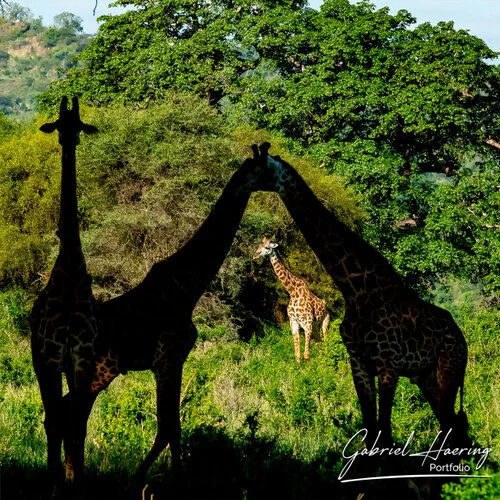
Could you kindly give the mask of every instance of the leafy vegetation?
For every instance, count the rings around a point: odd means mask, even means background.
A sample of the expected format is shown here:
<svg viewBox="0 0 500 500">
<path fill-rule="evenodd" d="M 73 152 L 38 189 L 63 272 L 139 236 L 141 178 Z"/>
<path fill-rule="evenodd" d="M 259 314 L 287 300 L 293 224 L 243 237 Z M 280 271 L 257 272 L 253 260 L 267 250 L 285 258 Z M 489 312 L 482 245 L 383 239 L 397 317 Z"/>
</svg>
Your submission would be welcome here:
<svg viewBox="0 0 500 500">
<path fill-rule="evenodd" d="M 54 26 L 44 28 L 41 18 L 35 18 L 30 10 L 14 2 L 10 3 L 0 14 L 0 111 L 6 114 L 29 118 L 33 116 L 36 107 L 38 94 L 46 90 L 50 82 L 58 79 L 62 70 L 75 66 L 74 57 L 87 46 L 90 36 L 82 33 L 81 18 L 66 11 L 54 17 Z"/>
<path fill-rule="evenodd" d="M 319 13 L 299 1 L 251 3 L 119 0 L 115 4 L 131 8 L 124 14 L 106 17 L 96 37 L 88 41 L 76 16 L 62 12 L 47 29 L 25 8 L 10 2 L 0 21 L 0 93 L 6 97 L 13 88 L 23 100 L 0 103 L 0 173 L 0 468 L 3 496 L 22 499 L 44 498 L 45 442 L 42 407 L 30 360 L 28 313 L 36 293 L 46 281 L 58 250 L 55 234 L 59 202 L 60 152 L 56 136 L 38 132 L 64 94 L 81 96 L 83 120 L 98 126 L 99 134 L 83 137 L 77 151 L 79 213 L 84 250 L 98 300 L 107 300 L 135 286 L 154 263 L 178 250 L 201 224 L 251 144 L 270 140 L 276 153 L 290 161 L 326 205 L 388 257 L 407 282 L 428 299 L 450 311 L 463 330 L 469 346 L 464 405 L 475 444 L 492 449 L 482 473 L 493 477 L 445 485 L 442 498 L 496 498 L 500 493 L 499 323 L 500 259 L 500 163 L 494 139 L 499 140 L 499 69 L 485 62 L 496 55 L 481 40 L 446 23 L 418 25 L 406 10 L 393 15 L 364 1 L 355 5 L 343 0 L 327 0 Z M 360 428 L 361 416 L 338 326 L 343 313 L 342 299 L 275 194 L 253 194 L 228 257 L 194 311 L 200 337 L 185 366 L 182 408 L 185 474 L 199 480 L 182 482 L 168 472 L 168 451 L 152 469 L 148 493 L 160 499 L 180 487 L 180 495 L 192 498 L 357 498 L 387 498 L 385 484 L 340 483 L 337 478 L 346 461 L 340 456 L 347 441 Z M 117 379 L 98 399 L 90 420 L 87 447 L 89 479 L 81 498 L 120 498 L 129 493 L 129 477 L 149 448 L 156 430 L 154 383 L 149 373 L 134 373 Z M 315 293 L 326 299 L 334 320 L 326 342 L 313 344 L 310 364 L 296 365 L 286 317 L 287 296 L 267 263 L 249 259 L 265 233 L 279 241 L 287 266 L 306 279 Z M 404 444 L 410 429 L 415 431 L 414 448 L 428 449 L 439 427 L 421 394 L 406 378 L 400 382 L 394 403 L 393 422 L 395 440 Z M 38 98 L 43 114 L 20 126 L 10 118 L 33 109 L 34 96 L 59 75 L 54 66 L 62 67 L 62 77 Z M 392 483 L 396 497 L 408 498 L 407 484 Z M 362 462 L 351 471 L 354 476 L 372 465 Z M 405 473 L 404 462 L 390 465 Z"/>
<path fill-rule="evenodd" d="M 336 479 L 345 463 L 340 452 L 361 425 L 361 415 L 350 372 L 347 354 L 338 332 L 338 320 L 332 328 L 326 342 L 312 344 L 312 363 L 299 366 L 295 362 L 289 328 L 265 325 L 261 334 L 246 341 L 238 340 L 227 327 L 209 327 L 198 317 L 199 339 L 185 366 L 181 414 L 183 429 L 185 475 L 198 479 L 177 485 L 185 496 L 201 498 L 272 498 L 279 496 L 290 498 L 351 498 L 368 491 L 375 498 L 384 498 L 387 486 L 351 486 L 342 484 Z M 131 373 L 117 379 L 108 390 L 100 395 L 91 415 L 87 445 L 89 480 L 83 499 L 105 498 L 110 494 L 125 496 L 129 477 L 148 451 L 155 434 L 155 384 L 151 373 Z M 2 324 L 2 334 L 8 336 L 11 349 L 16 346 L 17 375 L 2 379 L 0 435 L 0 462 L 6 478 L 1 486 L 7 498 L 32 499 L 35 491 L 18 485 L 19 478 L 29 478 L 32 485 L 41 480 L 35 472 L 43 468 L 46 456 L 42 408 L 29 358 L 25 333 L 12 325 L 24 324 L 27 309 L 18 309 L 18 304 L 26 304 L 23 293 L 13 292 L 0 297 L 9 325 Z M 465 403 L 474 442 L 493 449 L 482 472 L 494 477 L 485 481 L 469 480 L 446 486 L 444 498 L 471 499 L 480 492 L 493 500 L 499 484 L 500 414 L 498 402 L 500 372 L 492 360 L 500 348 L 491 322 L 491 335 L 485 343 L 485 322 L 478 321 L 482 313 L 471 317 L 466 307 L 459 311 L 467 315 L 469 321 L 462 326 L 469 342 L 471 354 L 467 378 Z M 428 449 L 434 438 L 438 425 L 417 388 L 405 379 L 399 385 L 393 412 L 394 434 L 398 442 L 405 443 L 410 428 L 417 434 L 411 449 Z M 168 474 L 168 455 L 167 451 L 150 472 L 149 491 L 159 498 L 172 494 L 173 477 Z M 391 487 L 402 498 L 410 498 L 402 485 L 393 482 Z M 365 474 L 366 463 L 353 468 L 350 478 Z M 488 320 L 499 323 L 498 311 L 490 310 Z"/>
<path fill-rule="evenodd" d="M 189 90 L 218 104 L 230 123 L 248 123 L 289 139 L 298 152 L 315 157 L 327 170 L 343 177 L 362 197 L 361 203 L 368 216 L 363 227 L 364 237 L 382 251 L 413 286 L 425 291 L 436 276 L 458 275 L 471 282 L 484 278 L 487 289 L 498 290 L 498 184 L 498 151 L 486 142 L 498 136 L 498 108 L 500 88 L 498 69 L 486 62 L 497 55 L 481 40 L 449 23 L 415 25 L 415 20 L 406 10 L 393 15 L 364 1 L 354 5 L 345 0 L 327 0 L 318 12 L 300 2 L 244 4 L 174 2 L 120 1 L 116 4 L 132 8 L 123 14 L 109 17 L 79 57 L 84 66 L 67 69 L 65 78 L 55 83 L 41 98 L 42 107 L 53 105 L 68 91 L 79 93 L 89 104 L 161 102 L 166 89 Z"/>
<path fill-rule="evenodd" d="M 244 127 L 231 134 L 225 127 L 221 116 L 203 101 L 185 94 L 170 94 L 162 105 L 140 110 L 112 108 L 88 109 L 85 120 L 96 125 L 101 132 L 85 138 L 78 149 L 79 187 L 79 208 L 84 248 L 98 297 L 105 298 L 121 293 L 139 282 L 154 262 L 173 253 L 188 240 L 207 215 L 241 158 L 250 154 L 248 145 L 271 137 Z M 57 253 L 56 229 L 59 197 L 60 155 L 56 138 L 37 131 L 42 119 L 32 127 L 0 144 L 0 229 L 4 235 L 0 240 L 0 279 L 3 286 L 36 284 L 31 290 L 36 290 L 47 277 Z M 293 226 L 290 218 L 275 195 L 255 194 L 245 216 L 232 251 L 203 303 L 203 307 L 217 311 L 226 303 L 241 311 L 241 296 L 255 294 L 256 280 L 252 278 L 249 257 L 264 233 L 279 234 L 283 241 L 297 242 L 289 258 L 297 263 L 297 270 L 310 278 L 313 286 L 331 289 L 313 256 Z M 354 226 L 362 215 L 351 192 L 345 189 L 339 177 L 320 175 L 311 162 L 295 160 L 296 164 L 321 196 L 349 225 Z M 263 294 L 276 293 L 276 280 L 269 278 L 270 290 L 260 287 Z M 277 153 L 288 154 L 273 140 Z M 332 303 L 339 311 L 338 296 L 333 296 Z"/>
</svg>

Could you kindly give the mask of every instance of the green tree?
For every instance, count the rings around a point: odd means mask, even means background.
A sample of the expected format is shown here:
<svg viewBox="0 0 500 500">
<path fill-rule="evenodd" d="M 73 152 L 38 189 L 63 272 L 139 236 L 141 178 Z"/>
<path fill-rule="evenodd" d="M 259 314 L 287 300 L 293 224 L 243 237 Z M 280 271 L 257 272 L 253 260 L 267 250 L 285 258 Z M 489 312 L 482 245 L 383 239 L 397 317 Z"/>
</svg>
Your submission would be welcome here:
<svg viewBox="0 0 500 500">
<path fill-rule="evenodd" d="M 240 42 L 242 37 L 238 29 L 243 18 L 257 19 L 265 12 L 296 10 L 304 7 L 304 0 L 292 0 L 279 5 L 272 1 L 253 3 L 223 0 L 195 2 L 188 0 L 163 0 L 153 3 L 148 0 L 119 0 L 113 5 L 132 8 L 119 16 L 104 16 L 104 22 L 86 50 L 81 54 L 80 59 L 86 66 L 82 69 L 68 72 L 66 80 L 56 83 L 49 92 L 42 97 L 42 104 L 54 104 L 62 94 L 70 89 L 77 92 L 89 102 L 98 103 L 123 102 L 141 102 L 160 99 L 167 88 L 193 92 L 208 99 L 213 103 L 217 103 L 240 75 L 254 66 L 256 54 L 254 50 L 246 51 Z"/>
<path fill-rule="evenodd" d="M 100 133 L 84 138 L 77 150 L 79 211 L 84 251 L 98 297 L 108 297 L 125 291 L 140 281 L 155 262 L 174 252 L 188 240 L 209 213 L 231 175 L 244 157 L 251 155 L 249 144 L 271 140 L 274 152 L 293 161 L 315 191 L 352 228 L 362 215 L 351 191 L 346 189 L 340 179 L 316 168 L 310 160 L 291 158 L 279 140 L 246 127 L 230 134 L 221 115 L 205 101 L 190 95 L 167 92 L 164 104 L 138 109 L 119 107 L 84 109 L 84 120 L 97 126 Z M 58 213 L 60 166 L 60 150 L 55 136 L 43 134 L 34 127 L 19 136 L 0 142 L 0 287 L 19 284 L 43 283 L 57 254 L 56 230 Z M 199 312 L 207 321 L 229 323 L 249 317 L 248 309 L 259 306 L 263 316 L 272 319 L 279 284 L 275 278 L 256 295 L 257 282 L 250 257 L 264 234 L 276 235 L 287 250 L 294 271 L 308 278 L 309 283 L 338 309 L 338 295 L 332 289 L 332 284 L 295 228 L 279 197 L 259 192 L 253 196 L 242 222 L 232 250 L 201 303 Z"/>
<path fill-rule="evenodd" d="M 365 237 L 387 255 L 415 286 L 427 286 L 437 277 L 452 273 L 473 281 L 482 277 L 496 289 L 498 225 L 498 152 L 486 143 L 489 139 L 497 136 L 500 87 L 498 69 L 484 61 L 497 56 L 482 41 L 464 31 L 455 30 L 452 23 L 425 24 L 414 27 L 415 19 L 405 10 L 391 17 L 386 9 L 376 10 L 368 1 L 353 5 L 344 0 L 327 0 L 319 13 L 303 13 L 309 22 L 297 22 L 300 16 L 282 16 L 279 22 L 271 22 L 246 30 L 247 43 L 257 43 L 261 60 L 255 70 L 242 78 L 228 92 L 233 105 L 225 109 L 235 122 L 245 120 L 291 138 L 319 159 L 330 170 L 341 175 L 359 192 L 370 218 L 364 229 Z M 473 179 L 477 197 L 484 200 L 480 213 L 484 223 L 480 224 L 467 200 L 466 192 Z M 476 171 L 472 174 L 455 175 L 468 165 Z"/>
<path fill-rule="evenodd" d="M 5 18 L 9 20 L 16 21 L 21 21 L 25 22 L 33 19 L 33 15 L 32 11 L 28 8 L 24 7 L 18 3 L 14 2 L 2 2 L 2 7 L 4 3 L 8 6 L 5 9 Z"/>
<path fill-rule="evenodd" d="M 405 174 L 413 170 L 453 173 L 471 149 L 483 148 L 485 140 L 497 133 L 498 98 L 500 86 L 498 72 L 484 60 L 497 56 L 481 40 L 462 30 L 455 30 L 452 23 L 425 24 L 412 28 L 416 20 L 405 10 L 391 17 L 387 8 L 379 10 L 366 1 L 353 6 L 346 0 L 326 0 L 319 13 L 298 2 L 264 2 L 249 5 L 224 1 L 193 3 L 186 0 L 164 0 L 154 3 L 144 0 L 120 0 L 114 5 L 134 8 L 120 16 L 108 16 L 96 36 L 80 57 L 85 67 L 68 73 L 68 79 L 59 82 L 42 98 L 42 102 L 56 102 L 61 93 L 71 89 L 92 102 L 140 102 L 158 99 L 167 88 L 193 92 L 209 98 L 213 104 L 226 94 L 235 106 L 228 108 L 238 122 L 243 119 L 296 140 L 306 147 L 314 146 L 322 156 L 332 158 L 331 165 L 342 155 L 351 162 L 343 147 L 357 140 L 356 149 L 371 155 L 373 149 L 398 157 L 398 173 Z"/>
<path fill-rule="evenodd" d="M 55 104 L 63 93 L 77 93 L 92 103 L 142 103 L 162 99 L 166 89 L 175 88 L 205 96 L 213 103 L 218 102 L 229 121 L 236 125 L 243 122 L 291 139 L 300 152 L 312 155 L 331 172 L 339 174 L 361 194 L 369 218 L 363 232 L 367 239 L 385 253 L 414 284 L 428 285 L 431 274 L 460 273 L 472 280 L 495 272 L 490 259 L 479 274 L 464 262 L 473 255 L 491 254 L 491 235 L 495 235 L 496 220 L 488 222 L 487 238 L 478 237 L 482 226 L 472 223 L 463 238 L 441 237 L 452 219 L 473 215 L 458 197 L 466 176 L 452 180 L 465 165 L 482 166 L 474 176 L 486 185 L 486 193 L 494 193 L 499 152 L 486 143 L 500 135 L 499 112 L 500 82 L 498 69 L 486 62 L 497 55 L 481 40 L 447 23 L 415 25 L 415 19 L 405 10 L 391 16 L 387 8 L 378 10 L 366 0 L 354 5 L 345 0 L 326 0 L 319 12 L 309 9 L 301 2 L 212 2 L 121 0 L 116 4 L 133 8 L 127 13 L 106 18 L 95 39 L 80 56 L 85 67 L 67 72 L 67 78 L 56 83 L 42 98 L 42 105 Z M 496 219 L 493 202 L 483 208 L 489 219 Z M 443 213 L 440 218 L 434 211 L 438 205 Z"/>
<path fill-rule="evenodd" d="M 242 109 L 238 119 L 245 116 L 254 123 L 280 132 L 307 146 L 321 147 L 321 153 L 336 159 L 342 152 L 344 144 L 358 141 L 357 148 L 369 149 L 372 142 L 378 150 L 386 148 L 401 158 L 400 173 L 413 170 L 451 173 L 458 168 L 468 150 L 483 147 L 486 137 L 484 126 L 491 134 L 491 118 L 498 114 L 498 98 L 500 86 L 496 69 L 484 61 L 497 56 L 482 41 L 462 30 L 455 30 L 452 23 L 425 24 L 412 28 L 415 20 L 406 10 L 391 16 L 386 9 L 377 10 L 366 1 L 353 6 L 346 0 L 326 0 L 319 13 L 305 11 L 299 16 L 281 16 L 279 21 L 263 15 L 261 24 L 246 30 L 245 44 L 254 44 L 261 55 L 260 68 L 240 80 L 239 92 L 230 89 L 231 99 Z"/>
<path fill-rule="evenodd" d="M 58 29 L 64 33 L 68 35 L 74 35 L 83 31 L 83 27 L 82 25 L 83 19 L 69 12 L 62 12 L 54 17 L 54 26 Z"/>
</svg>

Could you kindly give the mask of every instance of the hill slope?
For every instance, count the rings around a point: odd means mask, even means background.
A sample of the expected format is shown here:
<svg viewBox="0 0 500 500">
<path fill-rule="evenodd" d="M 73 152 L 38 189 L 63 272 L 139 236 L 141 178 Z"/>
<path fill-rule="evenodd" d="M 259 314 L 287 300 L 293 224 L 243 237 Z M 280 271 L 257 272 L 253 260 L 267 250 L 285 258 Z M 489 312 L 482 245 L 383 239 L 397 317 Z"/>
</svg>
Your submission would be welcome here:
<svg viewBox="0 0 500 500">
<path fill-rule="evenodd" d="M 63 28 L 43 27 L 39 20 L 29 21 L 12 21 L 0 17 L 0 111 L 8 115 L 15 115 L 26 118 L 33 115 L 36 105 L 36 96 L 47 88 L 50 82 L 60 77 L 59 69 L 71 67 L 75 64 L 74 57 L 87 46 L 90 36 Z"/>
</svg>

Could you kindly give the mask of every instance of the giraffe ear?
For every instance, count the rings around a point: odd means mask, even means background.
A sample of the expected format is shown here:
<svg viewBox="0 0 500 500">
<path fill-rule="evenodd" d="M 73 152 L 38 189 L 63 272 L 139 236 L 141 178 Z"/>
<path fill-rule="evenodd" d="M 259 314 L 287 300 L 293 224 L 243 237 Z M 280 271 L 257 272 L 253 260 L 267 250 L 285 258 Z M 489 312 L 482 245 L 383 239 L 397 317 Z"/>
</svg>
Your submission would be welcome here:
<svg viewBox="0 0 500 500">
<path fill-rule="evenodd" d="M 57 128 L 58 124 L 57 120 L 56 122 L 48 123 L 42 125 L 39 130 L 46 133 L 52 133 Z"/>
<path fill-rule="evenodd" d="M 270 243 L 269 245 L 271 248 L 275 248 L 279 246 L 279 244 L 275 243 Z"/>
<path fill-rule="evenodd" d="M 86 124 L 82 124 L 82 130 L 87 134 L 92 134 L 97 133 L 98 130 L 95 126 Z"/>
</svg>

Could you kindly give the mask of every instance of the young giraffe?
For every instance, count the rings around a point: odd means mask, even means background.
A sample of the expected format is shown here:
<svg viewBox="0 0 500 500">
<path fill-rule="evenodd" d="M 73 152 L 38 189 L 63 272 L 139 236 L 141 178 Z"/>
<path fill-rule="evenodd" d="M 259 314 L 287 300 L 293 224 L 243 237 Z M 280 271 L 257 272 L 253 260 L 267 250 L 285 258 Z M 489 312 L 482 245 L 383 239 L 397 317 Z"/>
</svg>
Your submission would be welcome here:
<svg viewBox="0 0 500 500">
<path fill-rule="evenodd" d="M 299 332 L 301 327 L 304 331 L 305 338 L 304 357 L 305 360 L 309 360 L 310 356 L 309 348 L 314 324 L 319 324 L 325 340 L 330 322 L 330 316 L 327 310 L 325 301 L 321 299 L 311 292 L 305 280 L 293 274 L 279 259 L 275 250 L 278 244 L 271 242 L 268 237 L 264 237 L 253 258 L 256 259 L 268 255 L 276 275 L 291 297 L 287 310 L 294 342 L 295 356 L 298 363 L 301 361 L 300 346 L 300 339 Z"/>
<path fill-rule="evenodd" d="M 467 359 L 467 345 L 462 333 L 449 312 L 424 301 L 404 285 L 403 281 L 386 259 L 367 243 L 338 220 L 336 216 L 325 208 L 295 170 L 280 158 L 268 156 L 267 163 L 274 173 L 276 181 L 276 189 L 307 241 L 339 288 L 345 300 L 345 316 L 340 327 L 341 335 L 349 353 L 353 377 L 362 412 L 364 426 L 367 430 L 367 441 L 373 443 L 377 436 L 377 431 L 381 430 L 381 439 L 392 444 L 391 427 L 391 413 L 394 394 L 399 376 L 409 377 L 422 391 L 439 421 L 443 432 L 453 428 L 456 440 L 466 445 L 470 443 L 467 434 L 467 420 L 462 408 L 463 385 Z M 460 388 L 460 413 L 455 415 L 454 404 Z M 379 408 L 377 422 L 377 403 L 374 378 L 378 376 Z M 267 142 L 261 149 L 263 158 L 270 146 Z"/>
<path fill-rule="evenodd" d="M 95 306 L 91 288 L 91 278 L 87 271 L 80 240 L 77 210 L 75 154 L 80 132 L 93 133 L 97 131 L 95 127 L 81 123 L 78 102 L 74 97 L 72 109 L 68 110 L 68 101 L 65 96 L 61 101 L 59 118 L 56 122 L 44 124 L 40 129 L 48 134 L 58 129 L 59 142 L 62 147 L 62 166 L 59 222 L 57 234 L 60 241 L 59 252 L 48 282 L 34 303 L 31 314 L 31 340 L 33 365 L 39 384 L 45 412 L 45 427 L 48 445 L 48 467 L 52 483 L 57 481 L 61 465 L 61 445 L 65 432 L 66 479 L 72 481 L 84 465 L 74 461 L 73 448 L 79 445 L 73 441 L 78 438 L 72 432 L 71 425 L 67 426 L 65 421 L 72 422 L 80 401 L 90 392 L 93 370 L 93 342 L 96 335 Z M 62 402 L 62 376 L 64 372 L 67 379 L 70 395 L 66 400 L 68 404 Z"/>
<path fill-rule="evenodd" d="M 229 250 L 250 196 L 253 191 L 274 189 L 274 178 L 265 164 L 256 154 L 256 158 L 245 162 L 233 175 L 208 217 L 190 240 L 173 255 L 153 265 L 146 277 L 139 285 L 122 295 L 100 305 L 98 317 L 98 336 L 94 345 L 96 365 L 92 389 L 85 411 L 81 413 L 77 424 L 81 433 L 85 433 L 86 423 L 93 403 L 99 392 L 103 390 L 120 374 L 132 370 L 152 370 L 156 379 L 157 391 L 157 434 L 151 450 L 137 471 L 136 482 L 143 481 L 150 466 L 169 443 L 174 469 L 180 466 L 180 441 L 181 433 L 179 415 L 180 391 L 183 365 L 196 340 L 197 332 L 192 320 L 193 309 L 222 264 Z M 83 445 L 78 454 L 83 457 Z"/>
</svg>

